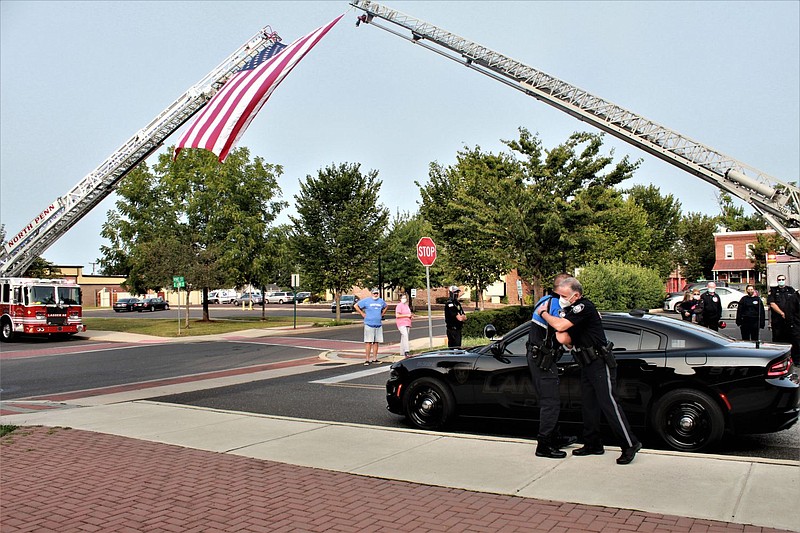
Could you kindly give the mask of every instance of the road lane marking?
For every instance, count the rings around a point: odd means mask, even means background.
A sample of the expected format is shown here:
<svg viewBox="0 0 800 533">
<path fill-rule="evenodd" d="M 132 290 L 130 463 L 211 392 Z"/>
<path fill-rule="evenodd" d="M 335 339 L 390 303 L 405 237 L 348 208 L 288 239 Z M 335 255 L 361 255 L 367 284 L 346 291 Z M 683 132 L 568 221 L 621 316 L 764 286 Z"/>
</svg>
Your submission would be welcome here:
<svg viewBox="0 0 800 533">
<path fill-rule="evenodd" d="M 312 381 L 309 383 L 328 384 L 339 383 L 373 375 L 388 371 L 390 369 L 390 365 L 383 365 L 385 366 L 375 367 L 360 371 L 333 377 Z"/>
</svg>

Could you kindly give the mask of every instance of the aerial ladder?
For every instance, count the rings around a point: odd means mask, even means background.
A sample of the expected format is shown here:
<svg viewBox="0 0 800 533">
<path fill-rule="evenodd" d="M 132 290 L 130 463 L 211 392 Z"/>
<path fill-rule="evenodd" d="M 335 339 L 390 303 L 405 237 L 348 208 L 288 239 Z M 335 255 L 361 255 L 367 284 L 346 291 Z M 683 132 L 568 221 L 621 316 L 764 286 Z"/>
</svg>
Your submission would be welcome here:
<svg viewBox="0 0 800 533">
<path fill-rule="evenodd" d="M 114 152 L 94 170 L 87 175 L 64 196 L 59 197 L 16 234 L 6 235 L 0 255 L 0 277 L 13 277 L 22 275 L 32 262 L 98 204 L 113 192 L 120 180 L 161 146 L 165 140 L 196 113 L 203 108 L 228 79 L 262 51 L 277 52 L 286 45 L 280 44 L 280 37 L 268 27 L 265 27 L 194 85 Z"/>
<path fill-rule="evenodd" d="M 750 204 L 792 247 L 796 252 L 800 252 L 800 241 L 792 235 L 789 228 L 800 226 L 800 189 L 795 185 L 783 182 L 737 160 L 588 92 L 469 40 L 370 0 L 354 0 L 349 4 L 365 13 L 358 17 L 357 25 L 363 23 L 372 25 L 455 61 L 550 105 L 572 116 L 637 147 L 673 165 Z"/>
</svg>

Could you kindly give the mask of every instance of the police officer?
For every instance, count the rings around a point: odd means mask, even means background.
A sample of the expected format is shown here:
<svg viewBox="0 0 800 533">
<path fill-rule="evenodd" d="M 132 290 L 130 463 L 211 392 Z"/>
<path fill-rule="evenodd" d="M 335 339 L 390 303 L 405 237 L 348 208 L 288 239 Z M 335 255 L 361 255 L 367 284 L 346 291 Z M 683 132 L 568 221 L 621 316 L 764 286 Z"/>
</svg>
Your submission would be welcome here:
<svg viewBox="0 0 800 533">
<path fill-rule="evenodd" d="M 699 309 L 700 324 L 712 330 L 719 331 L 719 324 L 722 314 L 722 306 L 720 298 L 716 293 L 716 282 L 707 282 L 707 292 L 701 295 Z"/>
<path fill-rule="evenodd" d="M 600 315 L 592 302 L 583 296 L 581 284 L 574 278 L 568 278 L 555 287 L 564 314 L 563 318 L 549 314 L 546 304 L 535 309 L 557 333 L 558 340 L 565 345 L 572 345 L 574 358 L 581 367 L 581 385 L 584 446 L 571 452 L 576 456 L 600 455 L 604 453 L 600 430 L 602 413 L 621 443 L 622 453 L 616 460 L 617 464 L 630 464 L 642 446 L 631 430 L 614 392 L 616 381 L 616 367 L 611 348 L 606 339 Z"/>
<path fill-rule="evenodd" d="M 748 340 L 759 341 L 759 330 L 765 327 L 765 313 L 763 303 L 760 297 L 755 295 L 755 289 L 753 285 L 746 285 L 746 291 L 747 295 L 742 297 L 738 304 L 736 316 L 736 323 L 740 328 L 742 340 Z"/>
<path fill-rule="evenodd" d="M 577 438 L 573 436 L 561 436 L 558 430 L 558 420 L 560 412 L 560 399 L 558 369 L 556 364 L 562 352 L 561 344 L 557 341 L 555 330 L 544 321 L 538 314 L 534 313 L 531 322 L 528 341 L 527 360 L 531 373 L 534 390 L 537 395 L 540 413 L 535 456 L 551 458 L 565 458 L 567 453 L 559 449 L 577 442 Z M 550 294 L 540 299 L 534 308 L 547 301 L 549 313 L 557 317 L 561 310 L 557 296 Z M 570 276 L 560 273 L 554 280 L 555 286 Z"/>
<path fill-rule="evenodd" d="M 462 336 L 462 331 L 463 323 L 467 318 L 459 300 L 460 289 L 456 285 L 449 287 L 449 298 L 445 305 L 444 313 L 446 326 L 446 330 L 448 342 L 448 348 L 456 348 L 461 346 Z"/>
<path fill-rule="evenodd" d="M 770 309 L 770 323 L 772 331 L 772 342 L 788 343 L 792 342 L 792 338 L 790 326 L 791 317 L 789 315 L 791 304 L 791 298 L 795 291 L 792 287 L 786 285 L 786 276 L 780 273 L 777 277 L 777 286 L 771 287 L 767 302 Z"/>
</svg>

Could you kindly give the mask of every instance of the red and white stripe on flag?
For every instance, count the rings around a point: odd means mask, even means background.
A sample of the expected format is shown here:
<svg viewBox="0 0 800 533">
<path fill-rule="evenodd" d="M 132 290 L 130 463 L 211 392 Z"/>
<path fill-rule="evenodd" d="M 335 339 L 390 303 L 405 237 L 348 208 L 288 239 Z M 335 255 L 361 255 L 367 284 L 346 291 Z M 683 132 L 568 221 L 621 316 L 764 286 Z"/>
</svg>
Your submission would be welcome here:
<svg viewBox="0 0 800 533">
<path fill-rule="evenodd" d="M 184 133 L 177 144 L 174 153 L 175 159 L 182 148 L 201 148 L 214 152 L 222 163 L 275 89 L 294 67 L 345 14 L 309 34 L 298 39 L 276 55 L 252 69 L 239 71 L 228 81 L 201 111 L 200 114 Z"/>
</svg>

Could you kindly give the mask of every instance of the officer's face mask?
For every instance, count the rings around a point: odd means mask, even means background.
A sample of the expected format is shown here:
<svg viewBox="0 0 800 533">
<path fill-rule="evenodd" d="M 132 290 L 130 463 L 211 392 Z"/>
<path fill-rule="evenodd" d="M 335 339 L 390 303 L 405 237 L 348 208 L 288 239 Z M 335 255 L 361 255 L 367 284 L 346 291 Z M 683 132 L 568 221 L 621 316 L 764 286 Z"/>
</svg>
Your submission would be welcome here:
<svg viewBox="0 0 800 533">
<path fill-rule="evenodd" d="M 778 286 L 783 287 L 785 284 L 785 280 L 778 280 Z"/>
<path fill-rule="evenodd" d="M 694 294 L 693 297 L 694 300 L 699 300 L 700 298 L 700 294 Z"/>
<path fill-rule="evenodd" d="M 568 298 L 563 296 L 559 296 L 559 303 L 561 308 L 565 308 L 570 306 L 572 305 L 571 301 L 570 303 L 571 297 Z"/>
<path fill-rule="evenodd" d="M 749 289 L 748 288 L 747 293 L 749 296 L 753 296 L 755 291 L 753 290 L 755 289 Z"/>
</svg>

